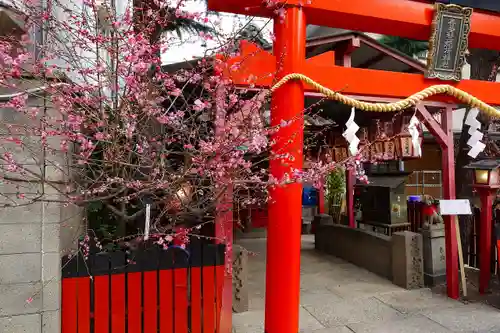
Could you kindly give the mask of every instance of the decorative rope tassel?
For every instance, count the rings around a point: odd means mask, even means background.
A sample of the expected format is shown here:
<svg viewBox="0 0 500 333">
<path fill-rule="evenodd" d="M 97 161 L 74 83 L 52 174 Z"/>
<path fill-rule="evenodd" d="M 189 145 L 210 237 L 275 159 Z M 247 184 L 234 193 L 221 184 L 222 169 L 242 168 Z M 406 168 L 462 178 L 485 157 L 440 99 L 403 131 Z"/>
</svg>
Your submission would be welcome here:
<svg viewBox="0 0 500 333">
<path fill-rule="evenodd" d="M 274 92 L 290 80 L 299 80 L 313 87 L 318 92 L 324 95 L 328 98 L 339 102 L 363 111 L 382 112 L 398 112 L 413 106 L 426 99 L 434 95 L 445 94 L 454 97 L 465 104 L 475 107 L 484 112 L 491 117 L 500 118 L 500 111 L 491 106 L 466 92 L 454 87 L 450 85 L 434 85 L 426 88 L 421 91 L 414 94 L 405 99 L 396 102 L 388 103 L 372 103 L 357 100 L 334 91 L 323 86 L 305 75 L 298 73 L 293 73 L 285 76 L 270 89 L 270 92 Z"/>
</svg>

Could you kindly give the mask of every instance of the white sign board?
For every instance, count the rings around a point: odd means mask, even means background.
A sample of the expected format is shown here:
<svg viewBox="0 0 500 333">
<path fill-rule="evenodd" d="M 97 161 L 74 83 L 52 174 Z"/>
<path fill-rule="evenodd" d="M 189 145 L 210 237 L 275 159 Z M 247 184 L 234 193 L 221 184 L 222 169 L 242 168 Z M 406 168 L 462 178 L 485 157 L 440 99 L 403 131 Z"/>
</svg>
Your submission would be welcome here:
<svg viewBox="0 0 500 333">
<path fill-rule="evenodd" d="M 454 200 L 439 200 L 439 206 L 441 215 L 472 215 L 469 199 L 456 199 Z"/>
</svg>

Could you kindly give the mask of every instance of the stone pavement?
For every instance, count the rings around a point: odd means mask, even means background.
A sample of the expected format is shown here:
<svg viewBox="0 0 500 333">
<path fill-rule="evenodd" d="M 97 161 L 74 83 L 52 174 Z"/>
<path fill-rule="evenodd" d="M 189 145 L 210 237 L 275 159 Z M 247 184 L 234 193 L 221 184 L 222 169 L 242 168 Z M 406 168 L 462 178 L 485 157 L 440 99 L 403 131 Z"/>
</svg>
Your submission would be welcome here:
<svg viewBox="0 0 500 333">
<path fill-rule="evenodd" d="M 436 333 L 457 332 L 500 333 L 500 311 L 483 304 L 464 304 L 433 293 L 428 289 L 407 291 L 394 285 L 389 281 L 365 270 L 332 256 L 319 253 L 314 250 L 314 237 L 307 235 L 302 238 L 300 333 L 405 333 L 428 332 Z M 250 311 L 233 315 L 233 332 L 238 333 L 264 333 L 265 256 L 265 239 L 247 239 L 238 241 L 239 245 L 258 254 L 249 258 Z"/>
</svg>

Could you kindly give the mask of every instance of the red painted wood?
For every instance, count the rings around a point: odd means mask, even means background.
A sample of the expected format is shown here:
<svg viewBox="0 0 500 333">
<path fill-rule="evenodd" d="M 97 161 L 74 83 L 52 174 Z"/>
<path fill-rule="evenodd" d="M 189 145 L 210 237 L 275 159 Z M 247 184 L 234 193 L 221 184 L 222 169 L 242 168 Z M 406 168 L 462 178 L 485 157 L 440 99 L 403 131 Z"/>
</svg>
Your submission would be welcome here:
<svg viewBox="0 0 500 333">
<path fill-rule="evenodd" d="M 94 325 L 95 333 L 109 333 L 109 307 L 110 301 L 109 276 L 105 275 L 101 276 L 94 276 Z"/>
<path fill-rule="evenodd" d="M 223 290 L 225 281 L 224 276 L 225 276 L 224 271 L 224 265 L 219 265 L 215 267 L 216 285 L 215 283 L 216 289 L 216 333 L 228 333 L 221 331 L 221 318 L 223 302 Z"/>
<path fill-rule="evenodd" d="M 125 274 L 112 274 L 111 277 L 111 327 L 112 333 L 125 333 L 125 322 L 126 324 L 125 315 Z"/>
<path fill-rule="evenodd" d="M 149 271 L 143 273 L 144 279 L 144 287 L 143 291 L 144 295 L 144 333 L 157 333 L 158 304 L 157 275 L 157 271 Z M 176 309 L 177 312 L 177 306 Z"/>
<path fill-rule="evenodd" d="M 142 273 L 138 272 L 134 272 L 132 273 L 128 273 L 127 278 L 127 294 L 128 298 L 127 300 L 128 330 L 130 332 L 141 332 L 142 330 L 142 277 Z"/>
<path fill-rule="evenodd" d="M 173 317 L 173 270 L 160 270 L 159 275 L 159 297 L 160 321 L 160 333 L 173 333 L 174 322 Z M 193 333 L 198 333 L 194 331 L 193 331 Z"/>
<path fill-rule="evenodd" d="M 210 332 L 210 333 L 215 331 L 215 272 L 213 266 L 206 266 L 202 268 L 203 297 L 203 332 Z"/>
<path fill-rule="evenodd" d="M 62 311 L 61 315 L 63 319 L 62 322 L 62 333 L 72 333 L 77 332 L 77 284 L 77 278 L 62 278 Z"/>
<path fill-rule="evenodd" d="M 479 292 L 482 294 L 486 293 L 488 289 L 491 276 L 491 254 L 492 222 L 492 211 L 493 199 L 491 189 L 481 189 L 479 192 L 481 199 L 481 215 L 480 246 L 480 258 L 479 262 L 480 266 L 480 271 Z"/>
<path fill-rule="evenodd" d="M 500 239 L 497 239 L 496 242 L 497 255 L 497 272 L 500 272 L 500 259 L 499 260 L 498 258 L 500 258 L 500 243 Z"/>
<path fill-rule="evenodd" d="M 77 290 L 78 316 L 78 333 L 90 333 L 90 277 L 80 277 L 82 278 L 77 278 L 78 282 Z"/>
<path fill-rule="evenodd" d="M 335 90 L 341 90 L 344 95 L 363 96 L 364 99 L 377 97 L 382 101 L 405 98 L 432 85 L 442 84 L 442 81 L 435 79 L 427 79 L 421 74 L 404 73 L 362 68 L 352 68 L 330 64 L 331 62 L 319 63 L 326 58 L 321 58 L 316 61 L 310 62 L 305 62 L 297 72 L 304 74 L 326 87 Z M 256 87 L 270 87 L 276 80 L 276 65 L 272 66 L 266 51 L 256 52 L 244 47 L 241 51 L 241 55 L 225 60 L 224 76 L 229 77 L 236 86 L 248 88 L 249 84 L 249 77 L 253 77 L 252 84 Z M 463 80 L 459 82 L 447 82 L 452 86 L 467 92 L 487 103 L 494 105 L 500 104 L 500 96 L 494 92 L 499 91 L 500 83 L 474 80 Z M 430 96 L 427 101 L 438 101 L 450 103 L 458 102 L 455 98 L 445 95 Z M 316 93 L 316 88 L 305 84 L 304 91 Z M 387 85 L 386 82 L 398 82 L 398 85 Z M 338 54 L 337 56 L 344 59 L 344 55 Z"/>
<path fill-rule="evenodd" d="M 175 315 L 175 333 L 188 333 L 188 287 L 187 268 L 178 268 L 174 270 L 174 280 L 175 288 L 174 293 Z"/>
<path fill-rule="evenodd" d="M 441 120 L 443 130 L 447 136 L 446 141 L 441 144 L 442 152 L 442 159 L 443 195 L 444 199 L 456 199 L 455 184 L 455 173 L 454 150 L 452 127 L 452 109 L 448 108 L 442 112 Z M 459 299 L 459 278 L 458 255 L 458 244 L 456 234 L 455 216 L 444 216 L 445 229 L 446 255 L 447 294 L 449 298 Z"/>
<path fill-rule="evenodd" d="M 325 199 L 324 182 L 322 181 L 318 189 L 318 213 L 321 214 L 325 214 Z"/>
<path fill-rule="evenodd" d="M 356 228 L 356 223 L 354 215 L 354 189 L 355 179 L 354 170 L 350 169 L 345 170 L 346 184 L 346 198 L 348 218 L 349 227 L 352 228 Z"/>
<path fill-rule="evenodd" d="M 429 38 L 434 9 L 430 1 L 398 0 L 358 0 L 342 1 L 320 0 L 306 2 L 299 0 L 282 0 L 278 2 L 288 5 L 297 5 L 304 8 L 307 16 L 307 23 L 322 26 L 383 34 L 393 35 L 420 40 L 425 40 Z M 469 37 L 469 48 L 500 49 L 500 21 L 496 19 L 498 14 L 478 11 L 474 11 L 471 20 L 471 31 Z M 210 10 L 270 18 L 274 16 L 273 6 L 262 6 L 261 0 L 208 0 L 208 6 Z"/>
<path fill-rule="evenodd" d="M 267 239 L 265 328 L 266 333 L 295 333 L 299 331 L 300 252 L 301 246 L 302 188 L 301 183 L 294 183 L 283 186 L 270 187 L 269 220 Z M 275 179 L 282 179 L 286 175 L 292 174 L 294 169 L 301 170 L 303 165 L 303 128 L 304 88 L 301 82 L 289 82 L 273 93 L 271 104 L 271 126 L 278 127 L 283 120 L 292 122 L 287 126 L 272 134 L 272 139 L 276 142 L 271 149 L 276 154 L 288 154 L 294 158 L 285 162 L 278 158 L 270 160 L 270 171 Z M 278 71 L 276 75 L 278 79 L 289 73 L 300 72 L 305 63 L 306 20 L 303 10 L 297 7 L 286 7 L 284 20 L 274 20 L 274 32 L 276 37 L 273 47 L 273 51 L 276 57 Z M 283 249 L 286 249 L 286 260 L 283 260 Z"/>
<path fill-rule="evenodd" d="M 191 333 L 202 333 L 202 308 L 201 304 L 202 300 L 201 285 L 201 267 L 192 267 L 190 272 L 191 278 L 191 325 Z"/>
</svg>

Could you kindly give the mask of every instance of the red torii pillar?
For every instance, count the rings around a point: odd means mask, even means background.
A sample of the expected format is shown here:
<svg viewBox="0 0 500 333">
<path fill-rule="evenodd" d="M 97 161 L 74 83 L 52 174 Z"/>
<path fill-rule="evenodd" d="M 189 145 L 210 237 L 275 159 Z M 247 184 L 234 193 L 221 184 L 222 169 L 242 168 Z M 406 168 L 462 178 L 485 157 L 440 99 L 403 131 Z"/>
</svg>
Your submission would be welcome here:
<svg viewBox="0 0 500 333">
<path fill-rule="evenodd" d="M 265 333 L 297 333 L 299 329 L 300 260 L 301 241 L 302 187 L 301 183 L 292 183 L 282 186 L 277 186 L 270 188 L 270 201 L 268 209 L 269 219 L 267 238 L 266 291 L 265 310 Z M 272 154 L 288 154 L 293 157 L 284 159 L 272 157 L 270 161 L 270 172 L 276 179 L 281 180 L 287 174 L 291 175 L 294 169 L 301 170 L 303 165 L 303 128 L 304 88 L 301 81 L 291 81 L 273 93 L 271 104 L 271 126 L 279 126 L 282 120 L 288 121 L 292 120 L 291 124 L 282 128 L 273 135 L 274 144 Z M 305 60 L 306 26 L 305 15 L 302 8 L 297 6 L 286 7 L 284 19 L 274 18 L 274 26 L 275 40 L 273 51 L 276 58 L 277 68 L 276 80 L 287 74 L 302 71 Z"/>
</svg>

